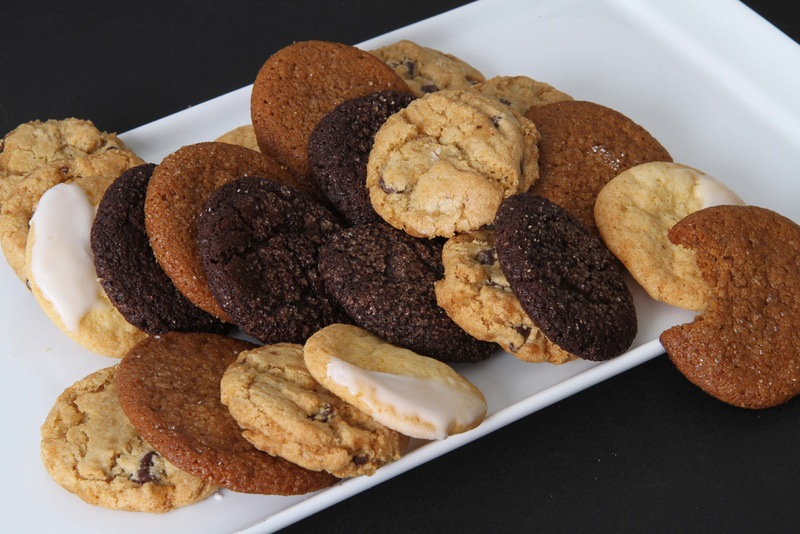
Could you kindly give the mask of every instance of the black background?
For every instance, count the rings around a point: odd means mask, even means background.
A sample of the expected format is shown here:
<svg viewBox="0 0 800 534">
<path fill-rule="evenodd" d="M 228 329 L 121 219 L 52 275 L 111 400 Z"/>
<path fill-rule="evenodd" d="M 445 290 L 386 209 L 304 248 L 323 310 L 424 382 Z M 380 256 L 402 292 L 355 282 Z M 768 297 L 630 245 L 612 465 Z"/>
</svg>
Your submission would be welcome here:
<svg viewBox="0 0 800 534">
<path fill-rule="evenodd" d="M 289 532 L 387 532 L 652 531 L 797 532 L 800 518 L 797 484 L 800 477 L 800 401 L 757 413 L 730 407 L 707 396 L 683 378 L 663 355 L 291 526 Z M 9 2 L 0 9 L 0 135 L 29 120 L 73 116 L 91 119 L 102 130 L 122 132 L 251 83 L 265 57 L 294 40 L 317 39 L 356 43 L 465 3 L 456 1 L 257 1 L 163 1 L 153 2 Z M 794 2 L 764 0 L 745 2 L 795 40 L 800 39 L 800 19 Z"/>
</svg>

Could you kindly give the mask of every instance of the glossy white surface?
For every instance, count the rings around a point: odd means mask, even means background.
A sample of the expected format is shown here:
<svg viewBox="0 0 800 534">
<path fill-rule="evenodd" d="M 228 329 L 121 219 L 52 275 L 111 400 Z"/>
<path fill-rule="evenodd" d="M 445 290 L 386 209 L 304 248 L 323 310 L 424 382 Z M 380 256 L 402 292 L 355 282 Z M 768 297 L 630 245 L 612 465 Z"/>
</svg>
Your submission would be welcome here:
<svg viewBox="0 0 800 534">
<path fill-rule="evenodd" d="M 748 203 L 768 207 L 800 222 L 800 182 L 795 177 L 800 161 L 800 79 L 785 74 L 800 71 L 800 47 L 734 0 L 713 2 L 638 0 L 484 0 L 361 44 L 367 49 L 405 38 L 461 56 L 488 76 L 523 74 L 547 82 L 579 99 L 590 100 L 618 109 L 648 129 L 671 153 L 675 161 L 698 168 L 726 183 Z M 29 293 L 4 263 L 0 267 L 0 322 L 3 340 L 0 349 L 0 386 L 7 401 L 0 406 L 5 427 L 12 429 L 0 443 L 6 481 L 0 498 L 5 530 L 16 532 L 189 532 L 272 531 L 392 477 L 663 352 L 656 338 L 666 327 L 691 319 L 691 314 L 657 304 L 636 290 L 640 331 L 629 353 L 601 365 L 577 361 L 559 367 L 525 364 L 504 353 L 487 362 L 457 368 L 485 393 L 490 416 L 476 430 L 416 448 L 401 460 L 380 469 L 377 475 L 350 480 L 308 497 L 271 497 L 230 493 L 160 516 L 109 511 L 87 505 L 49 480 L 39 460 L 39 428 L 57 395 L 74 381 L 116 361 L 88 353 L 65 337 L 41 312 Z M 249 120 L 249 88 L 244 88 L 126 133 L 123 139 L 146 160 L 155 162 L 184 144 L 216 138 L 220 134 Z"/>
</svg>

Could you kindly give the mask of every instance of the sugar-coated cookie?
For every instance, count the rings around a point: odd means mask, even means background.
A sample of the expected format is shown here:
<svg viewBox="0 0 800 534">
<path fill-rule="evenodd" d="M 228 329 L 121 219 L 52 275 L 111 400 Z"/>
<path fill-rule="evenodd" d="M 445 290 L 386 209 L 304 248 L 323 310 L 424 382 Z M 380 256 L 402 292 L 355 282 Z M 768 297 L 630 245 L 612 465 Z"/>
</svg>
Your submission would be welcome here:
<svg viewBox="0 0 800 534">
<path fill-rule="evenodd" d="M 149 337 L 131 350 L 120 362 L 117 377 L 117 386 L 120 404 L 134 426 L 165 458 L 182 469 L 230 490 L 247 493 L 290 495 L 312 492 L 329 486 L 338 480 L 328 473 L 311 471 L 258 450 L 242 436 L 242 431 L 220 400 L 220 382 L 225 371 L 241 351 L 256 348 L 252 343 L 211 333 L 184 333 L 170 332 L 160 336 Z"/>
<path fill-rule="evenodd" d="M 481 82 L 486 81 L 484 75 L 471 65 L 455 56 L 429 47 L 425 47 L 409 40 L 403 40 L 369 51 L 388 64 L 408 85 L 417 96 L 441 90 L 452 89 L 466 90 Z"/>
<path fill-rule="evenodd" d="M 251 101 L 251 118 L 258 144 L 262 152 L 271 156 L 286 166 L 295 176 L 311 185 L 307 149 L 311 131 L 323 116 L 344 100 L 381 90 L 411 91 L 404 81 L 390 68 L 376 57 L 355 47 L 339 43 L 320 41 L 300 41 L 284 47 L 269 57 L 259 71 L 253 85 Z"/>
<path fill-rule="evenodd" d="M 417 237 L 451 236 L 456 233 L 470 231 L 491 223 L 500 201 L 509 196 L 526 190 L 538 179 L 538 133 L 534 124 L 498 101 L 470 91 L 447 90 L 425 95 L 390 117 L 378 131 L 369 157 L 366 182 L 372 204 L 376 212 L 391 225 Z"/>
<path fill-rule="evenodd" d="M 536 106 L 561 101 L 574 100 L 571 96 L 546 83 L 524 76 L 496 76 L 476 85 L 474 89 L 485 96 L 489 96 L 497 99 L 517 112 L 523 115 Z"/>
<path fill-rule="evenodd" d="M 670 154 L 648 131 L 620 112 L 592 102 L 571 100 L 536 106 L 529 110 L 525 116 L 534 122 L 541 135 L 539 143 L 539 179 L 530 191 L 543 196 L 565 208 L 574 215 L 591 231 L 596 234 L 593 210 L 596 197 L 603 186 L 618 174 L 633 166 L 651 161 L 672 161 Z"/>
<path fill-rule="evenodd" d="M 694 250 L 702 275 L 711 288 L 711 297 L 707 307 L 693 322 L 673 327 L 662 333 L 659 338 L 672 362 L 690 381 L 717 399 L 736 406 L 755 409 L 771 407 L 788 401 L 800 393 L 800 360 L 797 349 L 800 344 L 800 231 L 798 224 L 770 210 L 753 206 L 720 205 L 694 212 L 677 223 L 669 232 L 669 238 L 674 243 Z"/>
<path fill-rule="evenodd" d="M 494 231 L 489 228 L 451 237 L 444 245 L 442 255 L 445 276 L 435 283 L 436 301 L 458 325 L 477 339 L 498 343 L 501 347 L 521 360 L 529 362 L 546 362 L 558 364 L 573 360 L 575 356 L 565 351 L 552 342 L 535 326 L 522 308 L 503 273 L 497 258 L 494 242 Z"/>
<path fill-rule="evenodd" d="M 674 245 L 669 241 L 668 232 L 673 225 L 691 213 L 710 206 L 724 204 L 742 205 L 743 201 L 727 187 L 707 174 L 682 164 L 667 162 L 650 162 L 630 168 L 611 180 L 599 193 L 594 208 L 595 220 L 599 233 L 609 250 L 618 258 L 649 295 L 656 299 L 678 307 L 699 311 L 705 308 L 711 295 L 709 285 L 703 278 L 697 265 L 694 250 Z"/>
<path fill-rule="evenodd" d="M 94 372 L 65 389 L 56 400 L 41 428 L 41 457 L 48 474 L 60 485 L 90 504 L 116 510 L 161 513 L 202 500 L 218 489 L 215 485 L 181 470 L 162 457 L 137 431 L 125 415 L 119 404 L 115 382 L 116 365 Z"/>
<path fill-rule="evenodd" d="M 390 344 L 357 326 L 337 324 L 326 327 L 313 335 L 304 346 L 303 352 L 306 365 L 312 376 L 332 392 L 370 415 L 376 420 L 409 436 L 424 439 L 443 439 L 450 435 L 464 432 L 478 426 L 485 416 L 487 408 L 486 401 L 480 390 L 447 365 L 439 361 Z"/>
<path fill-rule="evenodd" d="M 524 193 L 509 198 L 500 205 L 495 222 L 495 246 L 501 268 L 521 305 L 532 321 L 548 338 L 564 350 L 584 359 L 596 361 L 607 360 L 623 353 L 632 343 L 637 331 L 637 319 L 632 295 L 623 277 L 623 269 L 597 236 L 591 233 L 567 210 L 543 197 L 530 193 Z"/>
<path fill-rule="evenodd" d="M 244 437 L 259 449 L 315 471 L 328 471 L 339 478 L 372 474 L 384 464 L 399 459 L 408 440 L 405 436 L 380 424 L 364 412 L 328 391 L 311 376 L 304 362 L 302 344 L 279 343 L 241 352 L 236 361 L 229 366 L 221 380 L 221 399 L 243 431 Z"/>
<path fill-rule="evenodd" d="M 233 129 L 223 134 L 214 140 L 217 142 L 224 142 L 241 146 L 254 150 L 259 151 L 254 129 L 252 124 L 246 124 Z"/>
</svg>

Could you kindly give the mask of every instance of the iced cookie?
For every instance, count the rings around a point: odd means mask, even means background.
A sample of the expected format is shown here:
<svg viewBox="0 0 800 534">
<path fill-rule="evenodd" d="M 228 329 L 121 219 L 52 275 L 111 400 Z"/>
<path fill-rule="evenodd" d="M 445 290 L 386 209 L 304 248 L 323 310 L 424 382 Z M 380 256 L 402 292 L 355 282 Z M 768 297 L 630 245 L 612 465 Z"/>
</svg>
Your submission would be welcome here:
<svg viewBox="0 0 800 534">
<path fill-rule="evenodd" d="M 227 132 L 215 139 L 216 142 L 223 142 L 237 145 L 254 150 L 259 151 L 259 149 L 252 124 L 246 124 L 248 125 L 243 125 Z"/>
<path fill-rule="evenodd" d="M 120 363 L 117 375 L 117 385 L 120 404 L 134 426 L 163 456 L 177 466 L 203 479 L 237 492 L 281 495 L 300 494 L 318 490 L 333 484 L 337 479 L 328 473 L 311 471 L 258 450 L 242 436 L 242 432 L 226 407 L 220 401 L 220 382 L 225 371 L 241 351 L 253 349 L 254 345 L 245 341 L 208 333 L 179 333 L 172 332 L 156 337 L 149 337 L 131 350 Z"/>
<path fill-rule="evenodd" d="M 740 407 L 758 409 L 781 404 L 800 394 L 800 358 L 796 349 L 800 344 L 800 257 L 800 225 L 774 212 L 760 207 L 723 205 L 708 208 L 692 213 L 672 227 L 668 235 L 672 242 L 695 251 L 699 269 L 711 289 L 711 297 L 706 308 L 693 322 L 673 327 L 662 333 L 660 339 L 672 362 L 693 383 L 719 400 Z"/>
<path fill-rule="evenodd" d="M 522 307 L 536 326 L 553 342 L 566 351 L 586 360 L 603 361 L 621 354 L 632 344 L 637 331 L 637 319 L 632 295 L 623 277 L 623 269 L 597 236 L 591 233 L 567 210 L 541 196 L 527 193 L 511 197 L 502 203 L 495 220 L 495 245 L 500 266 Z"/>
<path fill-rule="evenodd" d="M 573 100 L 571 96 L 546 83 L 524 76 L 497 76 L 475 86 L 475 90 L 483 95 L 495 98 L 515 111 L 523 115 L 536 106 L 562 101 Z"/>
<path fill-rule="evenodd" d="M 56 400 L 41 428 L 41 457 L 47 472 L 60 485 L 89 503 L 116 510 L 161 513 L 204 499 L 216 490 L 216 486 L 181 470 L 166 460 L 143 439 L 125 415 L 119 404 L 115 382 L 116 365 L 93 373 L 67 388 Z"/>
<path fill-rule="evenodd" d="M 457 324 L 477 339 L 498 343 L 501 347 L 521 360 L 529 362 L 546 362 L 558 364 L 573 360 L 575 356 L 563 350 L 550 340 L 532 323 L 514 294 L 498 262 L 494 242 L 494 230 L 484 229 L 453 237 L 445 243 L 442 254 L 445 277 L 435 283 L 437 302 Z"/>
<path fill-rule="evenodd" d="M 450 236 L 490 224 L 501 201 L 508 196 L 527 190 L 538 178 L 538 133 L 534 124 L 496 100 L 467 91 L 439 91 L 418 99 L 390 117 L 378 131 L 369 157 L 366 182 L 372 204 L 376 212 L 391 225 L 417 237 Z"/>
<path fill-rule="evenodd" d="M 113 133 L 100 132 L 90 121 L 72 118 L 62 120 L 32 121 L 21 125 L 7 134 L 0 142 L 0 206 L 11 189 L 26 176 L 38 168 L 56 161 L 66 161 L 90 154 L 125 149 L 124 143 Z"/>
<path fill-rule="evenodd" d="M 251 117 L 258 144 L 262 152 L 271 156 L 286 166 L 296 176 L 311 185 L 307 148 L 311 132 L 319 120 L 337 105 L 345 100 L 382 90 L 410 91 L 404 81 L 391 68 L 375 57 L 354 47 L 339 43 L 319 41 L 300 41 L 283 48 L 268 58 L 259 71 L 253 85 L 251 103 Z"/>
<path fill-rule="evenodd" d="M 25 252 L 30 220 L 42 195 L 49 189 L 57 184 L 74 182 L 93 185 L 84 187 L 90 195 L 91 203 L 95 206 L 99 203 L 106 188 L 122 171 L 145 162 L 129 151 L 120 149 L 93 154 L 43 165 L 21 180 L 7 195 L 0 212 L 0 245 L 9 264 L 20 279 L 25 282 Z"/>
<path fill-rule="evenodd" d="M 727 187 L 703 172 L 681 164 L 666 162 L 650 162 L 628 169 L 610 181 L 599 193 L 594 207 L 595 221 L 600 235 L 611 252 L 622 261 L 630 273 L 652 298 L 678 307 L 699 311 L 705 308 L 710 297 L 710 289 L 697 266 L 694 250 L 674 245 L 669 241 L 668 232 L 673 225 L 691 213 L 710 206 L 724 204 L 742 205 L 743 201 Z"/>
<path fill-rule="evenodd" d="M 447 365 L 439 361 L 390 344 L 357 326 L 336 324 L 325 328 L 314 334 L 305 345 L 303 350 L 306 366 L 314 378 L 339 397 L 369 414 L 377 421 L 406 435 L 422 439 L 443 439 L 450 435 L 461 433 L 478 426 L 485 416 L 487 408 L 486 402 L 480 390 Z"/>
<path fill-rule="evenodd" d="M 73 340 L 93 352 L 112 357 L 121 358 L 129 348 L 145 337 L 145 333 L 129 323 L 111 302 L 98 281 L 91 251 L 90 236 L 96 208 L 87 190 L 96 197 L 100 195 L 95 188 L 107 185 L 108 179 L 84 180 L 58 184 L 44 192 L 33 215 L 27 240 L 26 260 L 28 284 L 38 304 L 53 323 Z"/>
<path fill-rule="evenodd" d="M 422 46 L 409 40 L 402 40 L 395 43 L 369 51 L 389 65 L 408 85 L 417 96 L 441 90 L 452 89 L 466 90 L 478 83 L 485 81 L 484 75 L 479 71 L 464 61 L 451 54 L 427 47 Z"/>
<path fill-rule="evenodd" d="M 303 345 L 280 343 L 242 352 L 234 363 L 229 366 L 221 381 L 221 399 L 244 432 L 244 437 L 259 449 L 315 471 L 327 471 L 338 477 L 347 477 L 372 474 L 384 464 L 399 459 L 407 442 L 406 437 L 378 423 L 367 414 L 328 391 L 311 376 L 303 360 Z"/>
<path fill-rule="evenodd" d="M 649 132 L 618 111 L 588 101 L 563 101 L 534 107 L 525 115 L 535 123 L 541 135 L 539 146 L 539 179 L 530 191 L 543 196 L 565 208 L 574 215 L 591 231 L 596 234 L 593 209 L 597 195 L 606 183 L 628 168 L 651 161 L 672 161 L 670 154 Z"/>
</svg>

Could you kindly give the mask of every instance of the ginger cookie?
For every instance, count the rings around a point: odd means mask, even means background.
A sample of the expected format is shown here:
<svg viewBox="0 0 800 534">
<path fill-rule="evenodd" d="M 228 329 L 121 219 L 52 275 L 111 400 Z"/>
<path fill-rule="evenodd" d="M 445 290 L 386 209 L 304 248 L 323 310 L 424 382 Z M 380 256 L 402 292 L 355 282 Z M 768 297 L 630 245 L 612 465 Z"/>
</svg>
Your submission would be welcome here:
<svg viewBox="0 0 800 534">
<path fill-rule="evenodd" d="M 315 471 L 327 471 L 340 478 L 362 475 L 371 475 L 384 464 L 399 459 L 408 440 L 397 432 L 378 423 L 367 414 L 328 391 L 311 376 L 304 362 L 302 344 L 278 343 L 242 352 L 226 371 L 221 382 L 221 399 L 244 432 L 244 437 L 259 449 Z"/>
<path fill-rule="evenodd" d="M 327 327 L 314 334 L 305 345 L 303 351 L 306 366 L 314 378 L 338 396 L 372 416 L 375 420 L 408 436 L 423 439 L 443 439 L 450 435 L 465 432 L 478 426 L 486 415 L 487 406 L 481 391 L 445 363 L 390 344 L 357 326 L 337 324 Z"/>
<path fill-rule="evenodd" d="M 328 243 L 320 248 L 319 267 L 328 293 L 339 302 L 354 323 L 393 343 L 418 353 L 448 362 L 474 362 L 486 359 L 497 351 L 497 345 L 477 340 L 461 329 L 437 304 L 433 283 L 444 275 L 441 257 L 442 244 L 438 241 L 416 238 L 381 222 L 351 227 L 333 236 Z"/>
<path fill-rule="evenodd" d="M 524 76 L 496 76 L 476 85 L 474 89 L 483 95 L 495 98 L 515 111 L 524 115 L 534 107 L 555 102 L 574 100 L 571 96 L 546 83 Z"/>
<path fill-rule="evenodd" d="M 502 348 L 521 360 L 529 362 L 546 362 L 558 364 L 573 360 L 575 356 L 565 351 L 549 340 L 532 322 L 520 305 L 500 267 L 494 243 L 494 231 L 489 228 L 451 237 L 444 245 L 442 255 L 445 276 L 434 284 L 437 302 L 455 322 L 476 339 L 498 343 Z"/>
<path fill-rule="evenodd" d="M 565 208 L 574 215 L 593 233 L 597 233 L 593 211 L 596 197 L 605 184 L 628 168 L 651 161 L 672 161 L 670 154 L 648 131 L 620 112 L 592 102 L 582 101 L 564 101 L 533 107 L 525 116 L 534 122 L 541 136 L 539 143 L 539 181 L 530 189 L 533 193 L 543 196 Z"/>
<path fill-rule="evenodd" d="M 117 367 L 113 366 L 92 373 L 66 389 L 56 400 L 41 428 L 41 457 L 48 474 L 60 485 L 90 504 L 116 510 L 161 513 L 202 500 L 216 491 L 215 485 L 181 470 L 162 457 L 137 431 L 127 418 L 119 405 L 115 380 Z"/>
<path fill-rule="evenodd" d="M 248 334 L 265 343 L 286 342 L 302 343 L 315 331 L 330 323 L 346 321 L 346 316 L 337 304 L 327 296 L 318 267 L 318 248 L 341 228 L 334 216 L 314 200 L 291 187 L 266 178 L 246 177 L 226 184 L 211 194 L 203 209 L 198 223 L 197 248 L 212 295 L 232 322 Z"/>
<path fill-rule="evenodd" d="M 149 337 L 131 350 L 120 362 L 116 379 L 120 405 L 138 431 L 167 459 L 178 467 L 214 484 L 239 492 L 284 495 L 301 494 L 326 488 L 338 480 L 328 473 L 310 471 L 257 449 L 243 437 L 241 429 L 220 400 L 220 382 L 225 371 L 241 351 L 253 349 L 254 345 L 245 341 L 209 333 L 182 333 L 170 332 L 157 337 Z"/>
<path fill-rule="evenodd" d="M 800 343 L 800 258 L 800 225 L 768 209 L 752 206 L 719 205 L 696 211 L 678 222 L 669 232 L 670 241 L 695 251 L 698 268 L 711 289 L 711 297 L 705 310 L 690 323 L 672 327 L 661 334 L 660 339 L 672 362 L 690 381 L 717 399 L 735 406 L 754 409 L 766 408 L 785 403 L 800 393 L 800 358 L 796 350 Z"/>
<path fill-rule="evenodd" d="M 674 245 L 669 241 L 668 232 L 673 225 L 691 213 L 710 206 L 724 204 L 743 205 L 743 201 L 727 187 L 707 174 L 687 166 L 669 162 L 650 162 L 630 168 L 611 180 L 599 193 L 594 208 L 595 220 L 599 233 L 609 250 L 623 263 L 630 273 L 652 298 L 671 305 L 695 311 L 704 310 L 711 296 L 710 290 L 697 265 L 694 250 Z"/>
<path fill-rule="evenodd" d="M 253 85 L 251 101 L 251 117 L 258 144 L 262 152 L 271 156 L 284 165 L 299 179 L 311 185 L 307 150 L 310 134 L 319 120 L 337 105 L 345 100 L 382 90 L 410 91 L 404 81 L 392 69 L 371 54 L 345 44 L 321 41 L 302 41 L 286 46 L 269 57 L 259 71 Z"/>
<path fill-rule="evenodd" d="M 533 123 L 494 99 L 481 96 L 474 92 L 448 90 L 429 94 L 410 103 L 407 107 L 391 116 L 378 131 L 369 157 L 366 182 L 372 204 L 376 212 L 391 225 L 417 237 L 451 236 L 456 233 L 470 231 L 491 223 L 497 208 L 504 198 L 527 190 L 538 179 L 538 133 Z"/>
<path fill-rule="evenodd" d="M 285 169 L 269 157 L 241 146 L 218 142 L 205 142 L 185 146 L 165 157 L 155 170 L 149 182 L 145 200 L 145 225 L 151 246 L 160 265 L 178 290 L 198 307 L 224 321 L 229 322 L 229 318 L 211 294 L 197 249 L 197 226 L 201 210 L 213 191 L 225 184 L 243 176 L 258 176 L 275 179 L 284 183 L 295 184 L 294 179 Z"/>
<path fill-rule="evenodd" d="M 499 262 L 512 290 L 530 319 L 548 338 L 562 349 L 586 360 L 603 361 L 621 354 L 632 344 L 637 331 L 637 319 L 632 295 L 624 279 L 622 267 L 596 235 L 592 234 L 567 210 L 543 197 L 528 192 L 508 198 L 499 208 L 495 221 L 495 245 Z"/>
<path fill-rule="evenodd" d="M 447 89 L 460 90 L 468 90 L 476 84 L 486 81 L 484 75 L 471 65 L 455 56 L 429 47 L 425 47 L 409 40 L 402 40 L 371 51 L 370 52 L 389 65 L 408 85 L 415 95 L 420 96 L 429 93 Z"/>
</svg>

